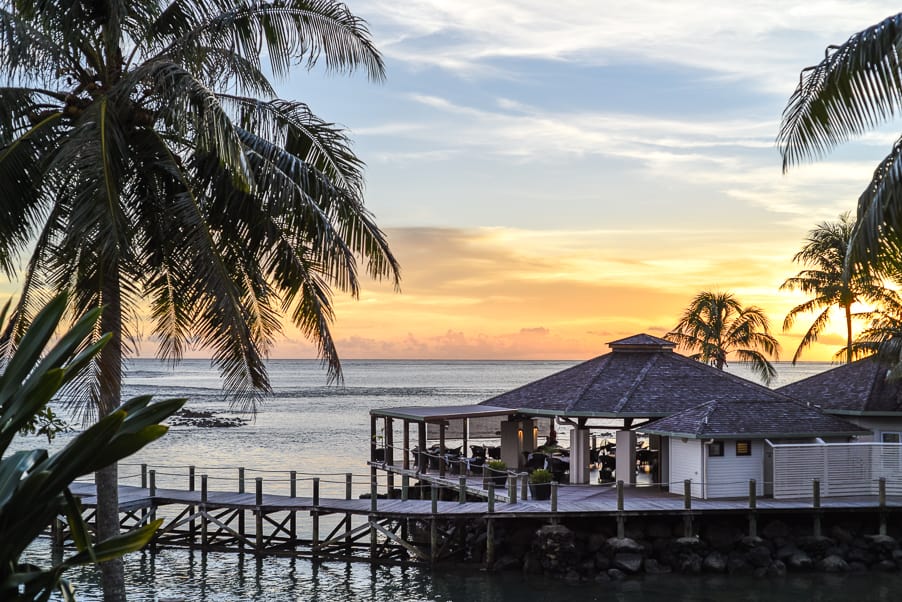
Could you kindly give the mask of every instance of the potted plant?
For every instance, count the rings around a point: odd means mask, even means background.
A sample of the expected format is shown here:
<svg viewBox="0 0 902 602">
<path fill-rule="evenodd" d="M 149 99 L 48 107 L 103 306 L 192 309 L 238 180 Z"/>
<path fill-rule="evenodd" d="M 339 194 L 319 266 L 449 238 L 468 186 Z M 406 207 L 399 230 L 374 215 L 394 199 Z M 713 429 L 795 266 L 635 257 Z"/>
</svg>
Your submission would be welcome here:
<svg viewBox="0 0 902 602">
<path fill-rule="evenodd" d="M 508 477 L 507 470 L 507 466 L 505 462 L 501 460 L 497 460 L 493 459 L 486 463 L 488 478 L 494 483 L 496 487 L 505 487 Z"/>
<path fill-rule="evenodd" d="M 529 488 L 531 496 L 534 500 L 546 500 L 550 499 L 551 491 L 552 473 L 546 469 L 539 468 L 530 473 L 529 478 Z"/>
</svg>

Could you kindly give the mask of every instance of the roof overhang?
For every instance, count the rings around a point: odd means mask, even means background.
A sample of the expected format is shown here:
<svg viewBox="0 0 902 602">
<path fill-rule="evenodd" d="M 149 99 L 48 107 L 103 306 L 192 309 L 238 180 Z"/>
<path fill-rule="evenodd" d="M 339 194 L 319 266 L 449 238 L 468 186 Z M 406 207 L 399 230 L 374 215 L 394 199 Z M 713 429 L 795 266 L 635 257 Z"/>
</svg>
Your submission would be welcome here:
<svg viewBox="0 0 902 602">
<path fill-rule="evenodd" d="M 860 410 L 832 409 L 821 407 L 820 409 L 823 413 L 836 415 L 847 416 L 876 417 L 902 417 L 902 411 L 866 411 Z"/>
<path fill-rule="evenodd" d="M 374 409 L 369 412 L 371 416 L 394 418 L 415 422 L 440 422 L 448 420 L 497 416 L 509 416 L 520 414 L 519 410 L 494 406 L 476 405 L 466 405 L 464 406 L 415 406 Z"/>
<path fill-rule="evenodd" d="M 822 431 L 809 433 L 802 432 L 794 433 L 781 432 L 771 433 L 704 433 L 706 434 L 674 432 L 656 429 L 644 429 L 640 427 L 635 430 L 647 434 L 651 434 L 679 438 L 699 439 L 703 440 L 712 439 L 783 439 L 829 437 L 839 437 L 862 436 L 870 433 L 870 431 L 862 430 L 851 432 L 826 432 Z"/>
</svg>

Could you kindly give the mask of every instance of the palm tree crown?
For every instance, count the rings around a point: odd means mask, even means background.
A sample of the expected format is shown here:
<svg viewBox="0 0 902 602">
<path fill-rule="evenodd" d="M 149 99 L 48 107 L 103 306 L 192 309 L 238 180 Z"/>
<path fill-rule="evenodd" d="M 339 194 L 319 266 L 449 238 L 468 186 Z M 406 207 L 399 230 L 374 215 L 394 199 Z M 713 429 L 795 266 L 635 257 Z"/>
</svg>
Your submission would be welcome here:
<svg viewBox="0 0 902 602">
<path fill-rule="evenodd" d="M 793 257 L 793 261 L 811 266 L 785 281 L 781 286 L 781 290 L 799 290 L 812 296 L 808 300 L 792 308 L 784 319 L 783 330 L 789 330 L 798 315 L 821 310 L 803 337 L 793 357 L 793 363 L 797 362 L 805 348 L 813 344 L 829 322 L 831 308 L 838 307 L 844 311 L 846 330 L 845 361 L 852 362 L 852 319 L 852 305 L 857 302 L 884 303 L 896 301 L 896 294 L 884 286 L 870 271 L 862 269 L 846 270 L 846 259 L 853 235 L 855 224 L 848 213 L 843 213 L 837 222 L 825 222 L 811 230 L 802 249 Z"/>
<path fill-rule="evenodd" d="M 825 58 L 817 65 L 803 70 L 797 87 L 784 110 L 778 138 L 784 170 L 804 160 L 822 157 L 835 146 L 884 122 L 902 110 L 902 12 L 851 36 L 844 44 L 828 47 Z M 874 264 L 885 249 L 899 254 L 902 231 L 902 138 L 899 138 L 887 156 L 877 167 L 870 182 L 859 197 L 856 226 L 852 234 L 850 260 L 856 264 Z"/>
<path fill-rule="evenodd" d="M 768 360 L 768 356 L 776 357 L 779 352 L 779 343 L 770 333 L 768 320 L 762 309 L 754 306 L 743 307 L 732 293 L 703 291 L 693 298 L 676 327 L 665 336 L 693 354 L 689 357 L 723 370 L 728 364 L 728 357 L 732 355 L 742 362 L 749 362 L 752 368 L 765 382 L 769 382 L 776 376 L 776 371 Z"/>
<path fill-rule="evenodd" d="M 278 98 L 266 72 L 285 79 L 293 66 L 322 64 L 334 72 L 363 68 L 372 80 L 383 79 L 383 64 L 364 23 L 340 3 L 327 0 L 0 0 L 0 189 L 5 207 L 0 214 L 0 267 L 11 277 L 18 276 L 18 258 L 30 252 L 11 332 L 14 341 L 53 289 L 71 289 L 70 306 L 75 315 L 102 307 L 97 333 L 113 334 L 76 399 L 105 417 L 120 404 L 122 359 L 139 327 L 136 317 L 149 311 L 152 331 L 163 357 L 178 360 L 189 345 L 205 345 L 225 377 L 225 389 L 251 402 L 270 387 L 263 362 L 286 315 L 316 346 L 332 377 L 340 377 L 340 363 L 330 330 L 332 290 L 358 294 L 359 261 L 371 276 L 399 281 L 399 269 L 385 238 L 364 206 L 362 162 L 354 155 L 343 130 L 315 116 L 304 103 Z M 97 535 L 105 538 L 118 531 L 117 479 L 114 467 L 97 472 Z M 124 599 L 121 568 L 103 565 L 104 600 Z"/>
<path fill-rule="evenodd" d="M 383 65 L 364 24 L 341 4 L 322 0 L 177 0 L 165 5 L 156 0 L 129 0 L 62 3 L 15 0 L 0 3 L 0 190 L 4 191 L 5 210 L 0 218 L 0 264 L 9 276 L 16 275 L 17 258 L 37 241 L 25 274 L 16 327 L 22 329 L 49 289 L 73 287 L 75 311 L 106 305 L 104 328 L 128 339 L 136 322 L 130 319 L 148 304 L 162 356 L 176 359 L 194 342 L 211 348 L 232 392 L 267 389 L 262 362 L 278 331 L 282 312 L 316 343 L 333 376 L 340 376 L 340 363 L 330 332 L 332 288 L 358 293 L 358 257 L 372 276 L 398 278 L 398 267 L 385 238 L 363 205 L 362 163 L 354 155 L 342 130 L 316 117 L 302 102 L 278 99 L 265 71 L 284 78 L 298 62 L 310 67 L 321 60 L 331 70 L 349 70 L 361 65 L 372 79 L 383 78 Z"/>
</svg>

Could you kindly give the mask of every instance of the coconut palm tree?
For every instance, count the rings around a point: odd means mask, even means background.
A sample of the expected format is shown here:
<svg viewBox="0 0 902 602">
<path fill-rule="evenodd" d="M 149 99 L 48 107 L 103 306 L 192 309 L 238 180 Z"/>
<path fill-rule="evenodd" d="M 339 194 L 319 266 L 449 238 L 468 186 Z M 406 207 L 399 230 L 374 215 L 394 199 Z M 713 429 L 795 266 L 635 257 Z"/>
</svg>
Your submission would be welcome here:
<svg viewBox="0 0 902 602">
<path fill-rule="evenodd" d="M 853 35 L 844 44 L 828 47 L 823 60 L 815 66 L 806 68 L 801 72 L 799 83 L 784 110 L 778 138 L 783 161 L 783 172 L 801 161 L 820 158 L 837 145 L 878 126 L 897 114 L 902 108 L 902 12 Z M 900 255 L 902 228 L 902 138 L 899 138 L 887 156 L 877 167 L 870 182 L 859 197 L 856 226 L 852 235 L 850 265 L 875 264 L 883 251 Z"/>
<path fill-rule="evenodd" d="M 357 294 L 359 270 L 398 283 L 399 271 L 386 239 L 364 206 L 362 165 L 343 130 L 315 116 L 304 103 L 278 98 L 267 73 L 283 80 L 298 65 L 344 72 L 362 68 L 373 81 L 383 79 L 383 64 L 364 23 L 340 3 L 324 0 L 88 0 L 80 2 L 0 0 L 0 183 L 4 206 L 0 216 L 0 265 L 9 277 L 21 277 L 22 289 L 10 331 L 14 341 L 53 290 L 68 288 L 73 315 L 103 307 L 96 333 L 113 333 L 76 399 L 103 418 L 120 405 L 123 357 L 134 351 L 134 334 L 145 327 L 137 318 L 147 314 L 162 357 L 178 360 L 189 345 L 205 345 L 223 374 L 225 388 L 251 403 L 269 387 L 263 361 L 280 329 L 282 314 L 315 343 L 331 377 L 340 378 L 340 363 L 330 331 L 332 291 Z M 97 473 L 99 537 L 118 531 L 115 467 Z M 123 600 L 121 570 L 104 565 L 105 600 Z M 21 275 L 18 270 L 21 257 L 30 256 Z"/>
<path fill-rule="evenodd" d="M 843 351 L 846 362 L 851 362 L 853 354 L 852 324 L 853 320 L 852 305 L 857 302 L 898 304 L 896 292 L 884 287 L 878 278 L 868 270 L 858 269 L 851 271 L 845 270 L 845 262 L 855 225 L 848 213 L 842 213 L 837 222 L 824 222 L 811 230 L 801 250 L 793 257 L 793 261 L 811 267 L 786 280 L 781 286 L 781 290 L 799 290 L 812 296 L 808 300 L 792 308 L 784 319 L 783 331 L 791 329 L 798 315 L 821 310 L 803 336 L 792 360 L 796 364 L 804 349 L 815 342 L 829 322 L 832 308 L 837 307 L 843 311 L 846 328 L 846 345 Z M 860 317 L 867 317 L 867 314 L 856 314 Z"/>
<path fill-rule="evenodd" d="M 732 355 L 742 362 L 748 362 L 767 384 L 775 377 L 776 371 L 768 360 L 768 356 L 778 357 L 780 344 L 770 333 L 768 319 L 761 308 L 753 306 L 743 307 L 731 292 L 702 291 L 693 298 L 677 325 L 666 337 L 682 348 L 693 353 L 690 357 L 723 370 L 728 364 L 728 357 Z"/>
</svg>

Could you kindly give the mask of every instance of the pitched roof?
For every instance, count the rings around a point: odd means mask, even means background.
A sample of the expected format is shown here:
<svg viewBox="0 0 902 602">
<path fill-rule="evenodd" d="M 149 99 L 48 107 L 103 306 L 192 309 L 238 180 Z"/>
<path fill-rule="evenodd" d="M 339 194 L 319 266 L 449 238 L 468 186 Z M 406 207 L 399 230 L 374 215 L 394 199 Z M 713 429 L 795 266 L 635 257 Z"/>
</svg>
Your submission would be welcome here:
<svg viewBox="0 0 902 602">
<path fill-rule="evenodd" d="M 694 438 L 779 438 L 860 435 L 871 432 L 834 416 L 827 415 L 816 408 L 796 401 L 772 399 L 764 400 L 734 400 L 711 400 L 692 408 L 650 423 L 638 429 L 643 433 Z"/>
<path fill-rule="evenodd" d="M 482 402 L 487 405 L 514 408 L 536 413 L 566 416 L 605 417 L 663 417 L 696 406 L 700 403 L 714 399 L 766 400 L 771 399 L 786 400 L 785 396 L 766 387 L 673 352 L 674 343 L 644 333 L 610 343 L 611 352 Z"/>
<path fill-rule="evenodd" d="M 780 387 L 777 391 L 799 400 L 820 406 L 824 411 L 848 414 L 887 414 L 902 413 L 902 381 L 887 381 L 886 376 L 892 364 L 874 357 L 870 357 L 840 366 L 808 378 Z"/>
</svg>

